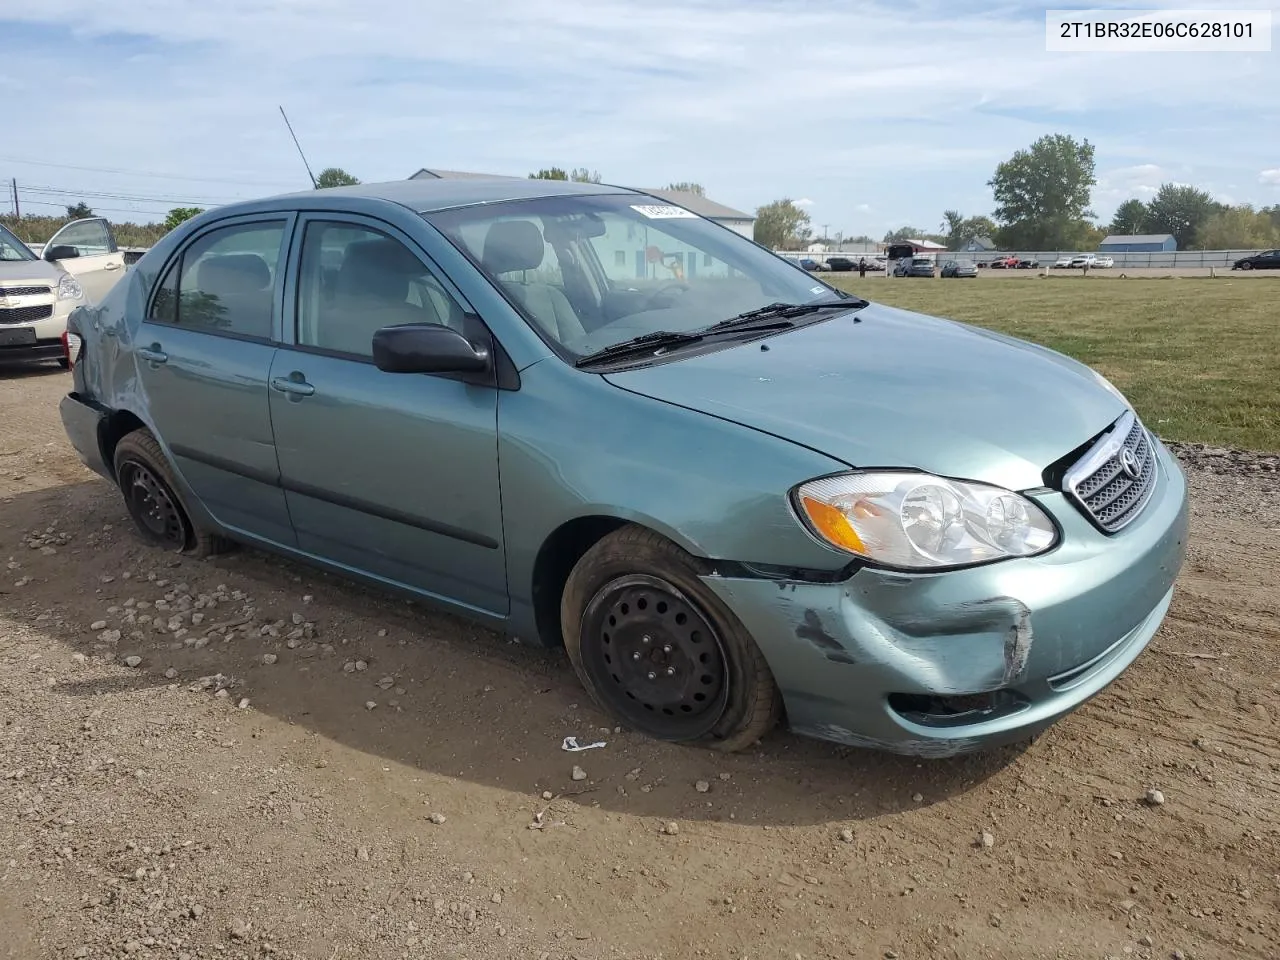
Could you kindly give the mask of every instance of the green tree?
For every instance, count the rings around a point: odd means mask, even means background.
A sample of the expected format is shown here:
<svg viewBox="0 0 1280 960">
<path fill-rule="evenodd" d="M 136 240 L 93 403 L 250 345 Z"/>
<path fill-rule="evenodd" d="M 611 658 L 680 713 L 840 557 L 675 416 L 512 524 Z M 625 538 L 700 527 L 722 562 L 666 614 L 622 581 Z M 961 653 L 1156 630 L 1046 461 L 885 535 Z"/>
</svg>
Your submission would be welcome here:
<svg viewBox="0 0 1280 960">
<path fill-rule="evenodd" d="M 574 168 L 568 171 L 562 168 L 554 166 L 549 168 L 543 168 L 527 176 L 531 179 L 540 179 L 597 183 L 601 183 L 601 175 L 595 171 L 590 171 L 586 168 Z"/>
<path fill-rule="evenodd" d="M 322 170 L 316 179 L 316 188 L 320 189 L 360 184 L 360 180 L 340 168 L 331 167 Z"/>
<path fill-rule="evenodd" d="M 203 208 L 193 207 L 178 207 L 170 210 L 167 215 L 163 225 L 165 230 L 168 231 L 173 229 L 182 223 L 204 212 Z"/>
<path fill-rule="evenodd" d="M 93 217 L 95 212 L 85 203 L 82 201 L 74 205 L 68 205 L 66 208 L 67 217 L 72 220 Z"/>
<path fill-rule="evenodd" d="M 753 237 L 756 242 L 771 249 L 794 249 L 808 242 L 812 234 L 809 214 L 787 197 L 757 208 Z"/>
<path fill-rule="evenodd" d="M 1280 242 L 1280 223 L 1274 222 L 1266 209 L 1255 211 L 1249 204 L 1229 207 L 1210 216 L 1198 230 L 1197 239 L 1204 248 L 1216 250 L 1266 248 Z"/>
<path fill-rule="evenodd" d="M 1166 183 L 1161 186 L 1156 195 L 1148 205 L 1147 228 L 1154 233 L 1170 233 L 1176 238 L 1179 249 L 1188 249 L 1197 243 L 1197 232 L 1213 214 L 1225 209 L 1223 205 L 1216 203 L 1209 193 L 1191 186 Z"/>
<path fill-rule="evenodd" d="M 943 216 L 941 241 L 951 250 L 957 250 L 970 240 L 979 237 L 989 237 L 995 234 L 996 224 L 986 216 L 964 217 L 956 210 L 946 210 Z"/>
<path fill-rule="evenodd" d="M 1001 246 L 1010 249 L 1063 249 L 1072 247 L 1091 227 L 1086 220 L 1095 216 L 1089 209 L 1092 187 L 1096 184 L 1094 148 L 1087 139 L 1079 142 L 1067 134 L 1041 136 L 1028 149 L 1016 151 L 1010 159 L 998 165 L 988 185 L 992 187 L 997 206 L 993 216 L 1000 225 L 999 236 Z"/>
<path fill-rule="evenodd" d="M 895 230 L 887 231 L 882 242 L 889 243 L 906 241 L 915 239 L 932 241 L 938 243 L 942 243 L 946 240 L 945 235 L 926 231 L 910 226 L 905 226 Z"/>
<path fill-rule="evenodd" d="M 701 184 L 694 182 L 683 181 L 669 183 L 666 190 L 690 193 L 701 197 L 705 197 L 705 189 Z"/>
<path fill-rule="evenodd" d="M 1130 198 L 1122 203 L 1117 209 L 1108 230 L 1113 235 L 1134 235 L 1146 233 L 1149 213 L 1147 206 L 1142 201 L 1135 198 Z"/>
</svg>

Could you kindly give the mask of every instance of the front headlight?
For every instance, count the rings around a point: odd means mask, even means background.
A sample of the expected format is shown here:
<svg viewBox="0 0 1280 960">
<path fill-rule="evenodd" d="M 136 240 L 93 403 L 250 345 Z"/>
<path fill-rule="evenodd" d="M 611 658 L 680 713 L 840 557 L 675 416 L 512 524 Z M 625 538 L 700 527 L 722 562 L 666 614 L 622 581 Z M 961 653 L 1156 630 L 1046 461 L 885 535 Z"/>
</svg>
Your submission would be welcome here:
<svg viewBox="0 0 1280 960">
<path fill-rule="evenodd" d="M 924 473 L 891 471 L 869 471 L 822 478 L 804 483 L 794 490 L 794 503 L 812 531 L 828 544 L 877 564 L 906 569 L 925 569 L 973 565 L 1003 558 L 1031 556 L 1049 550 L 1058 540 L 1057 527 L 1035 503 L 1016 493 L 990 485 L 945 479 Z"/>
<path fill-rule="evenodd" d="M 84 295 L 81 287 L 75 277 L 69 274 L 65 274 L 59 280 L 57 291 L 57 299 L 82 299 Z"/>
</svg>

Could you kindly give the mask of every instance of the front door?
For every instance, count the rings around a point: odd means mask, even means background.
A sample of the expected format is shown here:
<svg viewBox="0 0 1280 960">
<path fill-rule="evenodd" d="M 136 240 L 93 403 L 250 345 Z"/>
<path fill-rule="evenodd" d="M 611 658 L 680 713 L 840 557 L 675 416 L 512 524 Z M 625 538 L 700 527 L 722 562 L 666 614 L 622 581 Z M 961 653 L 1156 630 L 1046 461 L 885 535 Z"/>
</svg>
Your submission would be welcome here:
<svg viewBox="0 0 1280 960">
<path fill-rule="evenodd" d="M 270 417 L 268 379 L 278 337 L 285 241 L 293 217 L 278 214 L 226 222 L 196 235 L 166 267 L 132 345 L 150 419 L 179 472 L 218 522 L 239 532 L 286 546 L 294 542 L 280 479 Z"/>
<path fill-rule="evenodd" d="M 508 609 L 498 476 L 496 388 L 457 377 L 384 373 L 372 363 L 372 337 L 377 328 L 404 323 L 443 322 L 471 337 L 488 336 L 454 289 L 407 237 L 380 221 L 317 215 L 302 220 L 296 274 L 295 317 L 271 368 L 270 408 L 285 493 L 299 548 L 366 574 L 490 614 L 503 615 Z"/>
<path fill-rule="evenodd" d="M 58 230 L 43 248 L 43 260 L 56 263 L 77 279 L 91 304 L 99 304 L 125 272 L 124 255 L 118 249 L 108 223 L 104 218 L 87 218 L 70 222 Z"/>
</svg>

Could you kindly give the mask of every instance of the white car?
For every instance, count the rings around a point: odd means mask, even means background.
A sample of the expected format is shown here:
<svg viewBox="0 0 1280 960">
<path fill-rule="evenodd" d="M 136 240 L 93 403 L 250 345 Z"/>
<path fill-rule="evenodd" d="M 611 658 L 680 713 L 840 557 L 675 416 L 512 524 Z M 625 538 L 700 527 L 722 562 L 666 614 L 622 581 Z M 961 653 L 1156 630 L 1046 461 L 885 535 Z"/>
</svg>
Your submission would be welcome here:
<svg viewBox="0 0 1280 960">
<path fill-rule="evenodd" d="M 1114 259 L 1108 255 L 1103 257 L 1097 257 L 1092 264 L 1092 266 L 1100 268 L 1109 268 L 1114 267 Z"/>
<path fill-rule="evenodd" d="M 42 256 L 38 256 L 13 233 L 0 224 L 0 360 L 57 359 L 66 366 L 62 340 L 68 316 L 75 307 L 100 302 L 125 272 L 124 254 L 119 250 L 105 218 L 84 218 L 64 225 L 42 248 Z"/>
<path fill-rule="evenodd" d="M 1073 258 L 1069 257 L 1062 257 L 1055 261 L 1053 265 L 1053 269 L 1065 269 L 1073 267 Z"/>
<path fill-rule="evenodd" d="M 1092 253 L 1087 255 L 1082 255 L 1071 258 L 1069 265 L 1070 268 L 1077 269 L 1085 267 L 1095 267 L 1097 259 Z"/>
</svg>

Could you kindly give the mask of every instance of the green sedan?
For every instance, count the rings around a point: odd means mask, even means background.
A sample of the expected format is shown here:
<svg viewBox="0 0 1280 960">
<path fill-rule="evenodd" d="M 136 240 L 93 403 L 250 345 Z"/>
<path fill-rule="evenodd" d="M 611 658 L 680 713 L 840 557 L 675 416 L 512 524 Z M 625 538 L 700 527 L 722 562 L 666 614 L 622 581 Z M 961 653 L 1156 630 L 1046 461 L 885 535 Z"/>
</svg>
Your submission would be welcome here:
<svg viewBox="0 0 1280 960">
<path fill-rule="evenodd" d="M 733 750 L 751 745 L 781 720 L 799 734 L 915 755 L 943 756 L 1033 736 L 1104 689 L 1140 655 L 1166 615 L 1186 546 L 1187 494 L 1178 465 L 1109 382 L 1086 367 L 1040 346 L 846 295 L 735 232 L 652 195 L 596 184 L 497 178 L 383 183 L 292 194 L 216 208 L 187 221 L 158 242 L 98 305 L 73 311 L 64 342 L 75 383 L 60 405 L 65 429 L 83 461 L 119 488 L 140 535 L 157 547 L 199 557 L 243 543 L 430 602 L 522 641 L 563 649 L 586 689 L 619 722 L 659 739 Z"/>
</svg>

